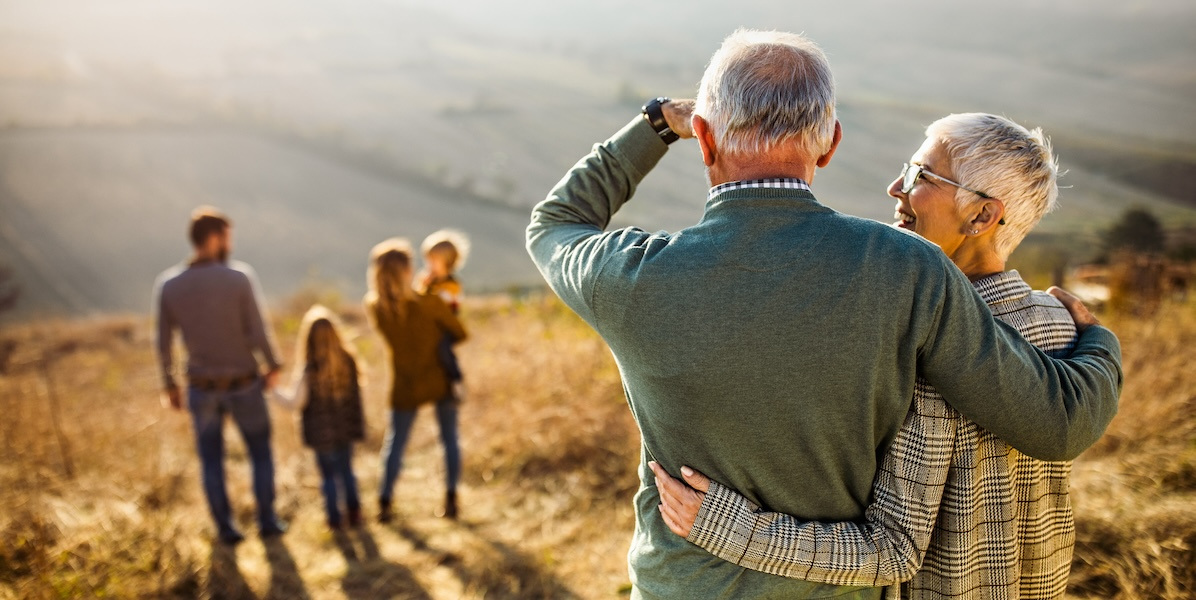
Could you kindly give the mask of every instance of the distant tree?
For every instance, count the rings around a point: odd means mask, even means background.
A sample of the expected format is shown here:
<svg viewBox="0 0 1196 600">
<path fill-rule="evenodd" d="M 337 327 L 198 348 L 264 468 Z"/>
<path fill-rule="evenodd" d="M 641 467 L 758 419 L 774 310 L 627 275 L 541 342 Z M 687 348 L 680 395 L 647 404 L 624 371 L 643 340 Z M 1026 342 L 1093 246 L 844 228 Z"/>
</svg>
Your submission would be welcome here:
<svg viewBox="0 0 1196 600">
<path fill-rule="evenodd" d="M 0 312 L 4 312 L 15 307 L 19 294 L 19 288 L 15 282 L 14 276 L 12 272 L 7 266 L 0 264 Z"/>
<path fill-rule="evenodd" d="M 1165 235 L 1162 225 L 1150 211 L 1142 208 L 1131 208 L 1124 213 L 1119 221 L 1106 233 L 1105 242 L 1105 249 L 1107 255 L 1122 251 L 1153 254 L 1163 252 L 1165 245 Z"/>
</svg>

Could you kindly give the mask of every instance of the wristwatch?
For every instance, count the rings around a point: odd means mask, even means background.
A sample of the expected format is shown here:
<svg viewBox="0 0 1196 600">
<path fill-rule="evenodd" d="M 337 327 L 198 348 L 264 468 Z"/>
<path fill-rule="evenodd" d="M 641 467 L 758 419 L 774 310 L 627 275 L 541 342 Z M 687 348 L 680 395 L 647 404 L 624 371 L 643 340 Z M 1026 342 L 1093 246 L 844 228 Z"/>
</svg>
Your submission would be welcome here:
<svg viewBox="0 0 1196 600">
<path fill-rule="evenodd" d="M 670 144 L 680 139 L 679 135 L 670 129 L 663 113 L 662 105 L 670 101 L 669 97 L 657 97 L 644 104 L 641 110 L 643 114 L 651 126 L 666 144 Z"/>
</svg>

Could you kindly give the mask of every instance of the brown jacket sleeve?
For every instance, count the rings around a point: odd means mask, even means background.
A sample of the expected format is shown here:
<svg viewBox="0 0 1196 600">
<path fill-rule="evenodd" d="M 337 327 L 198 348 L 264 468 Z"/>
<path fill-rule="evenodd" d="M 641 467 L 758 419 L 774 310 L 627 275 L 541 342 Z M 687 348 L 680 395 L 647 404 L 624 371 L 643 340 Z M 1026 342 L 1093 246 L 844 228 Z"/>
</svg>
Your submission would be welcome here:
<svg viewBox="0 0 1196 600">
<path fill-rule="evenodd" d="M 432 296 L 435 301 L 428 304 L 435 307 L 432 314 L 438 325 L 442 329 L 452 337 L 457 344 L 463 341 L 467 338 L 467 333 L 463 325 L 459 319 L 452 311 L 446 303 L 438 297 Z"/>
</svg>

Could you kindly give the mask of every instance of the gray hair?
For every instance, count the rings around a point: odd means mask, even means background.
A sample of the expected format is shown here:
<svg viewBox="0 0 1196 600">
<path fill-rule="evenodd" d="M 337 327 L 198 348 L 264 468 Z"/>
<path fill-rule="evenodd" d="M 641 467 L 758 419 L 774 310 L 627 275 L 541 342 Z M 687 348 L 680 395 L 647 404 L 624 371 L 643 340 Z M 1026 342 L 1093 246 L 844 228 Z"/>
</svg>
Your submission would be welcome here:
<svg viewBox="0 0 1196 600">
<path fill-rule="evenodd" d="M 1040 128 L 1029 130 L 1006 118 L 986 113 L 950 114 L 931 124 L 926 131 L 927 138 L 939 139 L 950 156 L 953 174 L 959 183 L 1002 201 L 1005 208 L 1005 225 L 999 227 L 995 236 L 997 254 L 1006 259 L 1042 217 L 1056 207 L 1058 192 L 1058 165 L 1049 141 Z M 984 200 L 977 195 L 959 188 L 956 193 L 956 201 L 963 207 Z"/>
<path fill-rule="evenodd" d="M 729 35 L 712 57 L 700 83 L 694 112 L 710 125 L 721 151 L 736 155 L 749 155 L 767 152 L 779 145 L 792 143 L 816 158 L 830 151 L 836 119 L 834 81 L 826 55 L 813 41 L 794 33 L 740 29 Z"/>
</svg>

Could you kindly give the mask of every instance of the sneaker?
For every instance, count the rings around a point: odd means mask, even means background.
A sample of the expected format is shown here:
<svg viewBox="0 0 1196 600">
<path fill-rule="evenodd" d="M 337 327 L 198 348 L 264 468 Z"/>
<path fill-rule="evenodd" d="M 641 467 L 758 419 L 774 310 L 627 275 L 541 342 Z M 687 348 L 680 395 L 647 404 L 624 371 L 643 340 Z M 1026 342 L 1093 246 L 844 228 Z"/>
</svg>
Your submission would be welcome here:
<svg viewBox="0 0 1196 600">
<path fill-rule="evenodd" d="M 274 519 L 272 522 L 262 525 L 259 530 L 260 537 L 265 538 L 271 538 L 283 535 L 287 530 L 287 524 L 279 519 Z"/>
</svg>

